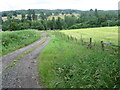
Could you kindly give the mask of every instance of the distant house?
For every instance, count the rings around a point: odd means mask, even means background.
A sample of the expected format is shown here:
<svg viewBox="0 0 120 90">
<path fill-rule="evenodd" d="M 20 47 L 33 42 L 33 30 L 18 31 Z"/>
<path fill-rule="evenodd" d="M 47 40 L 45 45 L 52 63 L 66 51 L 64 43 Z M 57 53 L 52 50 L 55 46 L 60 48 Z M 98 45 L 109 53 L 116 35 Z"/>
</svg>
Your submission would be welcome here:
<svg viewBox="0 0 120 90">
<path fill-rule="evenodd" d="M 59 15 L 62 15 L 60 12 Z"/>
<path fill-rule="evenodd" d="M 54 13 L 52 13 L 52 16 L 54 16 Z"/>
</svg>

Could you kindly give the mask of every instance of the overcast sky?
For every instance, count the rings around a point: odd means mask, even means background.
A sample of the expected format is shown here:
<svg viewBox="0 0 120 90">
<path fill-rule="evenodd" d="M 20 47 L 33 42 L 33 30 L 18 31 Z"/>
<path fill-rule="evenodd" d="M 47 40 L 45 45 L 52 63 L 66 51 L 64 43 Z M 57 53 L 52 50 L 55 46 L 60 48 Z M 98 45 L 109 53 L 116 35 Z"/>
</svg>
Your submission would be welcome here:
<svg viewBox="0 0 120 90">
<path fill-rule="evenodd" d="M 97 8 L 99 10 L 117 10 L 118 8 L 118 1 L 120 0 L 1 0 L 0 5 L 0 11 L 14 10 L 29 9 L 73 9 L 84 10 L 88 10 L 92 8 L 93 9 Z"/>
</svg>

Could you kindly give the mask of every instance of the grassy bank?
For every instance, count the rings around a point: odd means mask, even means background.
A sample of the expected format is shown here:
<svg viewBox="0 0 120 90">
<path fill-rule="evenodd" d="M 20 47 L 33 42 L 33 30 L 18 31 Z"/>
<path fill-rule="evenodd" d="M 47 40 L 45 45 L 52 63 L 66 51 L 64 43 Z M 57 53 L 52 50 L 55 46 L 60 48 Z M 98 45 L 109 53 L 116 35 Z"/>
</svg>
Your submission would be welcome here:
<svg viewBox="0 0 120 90">
<path fill-rule="evenodd" d="M 22 30 L 20 31 L 8 31 L 2 32 L 1 31 L 0 36 L 3 36 L 1 37 L 2 39 L 2 46 L 1 51 L 2 51 L 1 55 L 4 55 L 8 53 L 16 50 L 30 44 L 39 39 L 40 39 L 40 32 L 39 32 L 35 30 L 34 31 L 32 30 Z"/>
<path fill-rule="evenodd" d="M 81 45 L 76 43 L 72 41 L 67 41 L 66 38 L 61 37 L 52 32 L 50 33 L 51 37 L 51 40 L 45 49 L 44 49 L 39 58 L 38 70 L 40 75 L 40 81 L 43 85 L 44 87 L 51 88 L 101 88 L 106 87 L 113 88 L 120 87 L 119 84 L 118 80 L 119 76 L 118 63 L 118 59 L 117 54 L 113 53 L 115 52 L 111 50 L 109 51 L 102 51 L 101 49 L 99 50 L 87 49 L 86 46 Z"/>
</svg>

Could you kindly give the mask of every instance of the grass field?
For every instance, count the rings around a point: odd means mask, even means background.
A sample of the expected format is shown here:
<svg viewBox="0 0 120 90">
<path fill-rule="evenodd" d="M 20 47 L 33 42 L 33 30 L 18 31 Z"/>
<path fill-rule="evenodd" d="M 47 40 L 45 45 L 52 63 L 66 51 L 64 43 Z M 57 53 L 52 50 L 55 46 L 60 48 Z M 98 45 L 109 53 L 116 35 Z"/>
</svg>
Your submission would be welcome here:
<svg viewBox="0 0 120 90">
<path fill-rule="evenodd" d="M 69 14 L 65 14 L 65 15 L 58 15 L 54 16 L 50 16 L 47 18 L 51 20 L 53 17 L 56 19 L 59 17 L 63 19 L 64 19 L 64 16 L 66 15 L 67 16 L 73 16 Z M 72 14 L 75 15 L 77 17 L 80 15 L 78 14 Z"/>
<path fill-rule="evenodd" d="M 93 42 L 100 43 L 100 41 L 102 41 L 110 43 L 117 45 L 118 43 L 118 27 L 103 27 L 99 28 L 92 28 L 84 29 L 80 29 L 68 30 L 70 31 L 66 30 L 60 31 L 70 36 L 77 37 L 75 38 L 79 39 L 81 38 L 81 34 L 84 41 L 89 41 L 89 38 L 92 38 L 93 40 Z"/>
<path fill-rule="evenodd" d="M 120 87 L 118 79 L 120 78 L 119 74 L 118 61 L 117 52 L 112 51 L 114 50 L 104 51 L 100 50 L 102 49 L 97 50 L 93 49 L 87 49 L 86 46 L 78 44 L 74 41 L 70 40 L 68 42 L 67 38 L 64 38 L 53 32 L 49 33 L 51 36 L 51 40 L 45 49 L 44 49 L 39 58 L 38 70 L 40 75 L 40 81 L 43 85 L 44 87 L 51 88 L 113 88 Z M 67 34 L 73 35 L 75 37 L 79 38 L 79 36 L 76 36 L 81 31 L 85 33 L 84 34 L 95 36 L 95 35 L 90 33 L 89 29 L 85 29 L 86 31 L 84 32 L 83 29 L 79 30 L 61 31 Z M 109 28 L 97 28 L 91 29 L 97 31 L 95 32 L 101 32 L 102 34 L 106 32 L 108 36 L 110 32 L 112 34 L 111 37 L 114 37 L 112 33 L 111 32 L 115 33 L 114 32 L 115 30 L 113 29 L 117 29 L 116 27 L 112 27 L 110 31 L 108 32 L 106 31 L 101 31 Z M 102 39 L 106 40 L 108 39 L 104 39 L 101 35 L 102 38 L 99 37 L 100 36 L 99 33 L 98 39 L 96 35 L 96 41 L 97 40 L 101 40 Z M 116 40 L 115 42 L 112 40 L 109 41 L 113 41 L 113 43 L 114 43 L 118 42 Z M 116 31 L 115 34 L 116 35 L 117 35 Z"/>
<path fill-rule="evenodd" d="M 73 16 L 69 14 L 65 14 L 65 15 L 61 15 L 50 16 L 47 18 L 51 20 L 54 16 L 56 20 L 58 17 L 59 17 L 63 19 L 64 19 L 64 16 L 66 15 L 67 16 Z M 22 18 L 22 16 L 20 15 L 15 16 L 17 17 L 13 16 L 14 19 L 18 19 L 21 20 Z M 2 20 L 5 21 L 7 20 L 7 17 L 2 17 Z M 39 14 L 35 14 L 38 16 L 38 20 L 41 20 L 39 16 L 41 15 Z M 77 17 L 80 15 L 78 14 L 74 14 L 76 13 L 72 14 L 75 15 Z M 27 19 L 27 15 L 26 13 L 26 17 Z"/>
<path fill-rule="evenodd" d="M 21 15 L 17 15 L 17 17 L 13 16 L 14 19 L 20 19 L 21 21 Z M 2 17 L 2 20 L 5 21 L 7 20 L 7 17 Z"/>
<path fill-rule="evenodd" d="M 21 20 L 22 18 L 22 16 L 20 15 L 15 16 L 17 17 L 13 16 L 12 17 L 12 18 Z M 2 20 L 5 21 L 7 20 L 7 17 L 2 17 Z M 35 14 L 39 16 L 41 14 Z M 28 13 L 27 15 L 26 13 L 26 19 L 27 17 Z"/>
<path fill-rule="evenodd" d="M 0 57 L 2 55 L 4 55 L 10 52 L 15 51 L 15 50 L 23 47 L 30 44 L 35 41 L 39 39 L 40 39 L 40 32 L 39 32 L 35 30 L 22 30 L 20 31 L 10 31 L 0 32 L 0 36 L 3 36 L 1 37 L 2 43 L 2 47 L 1 45 L 0 51 L 2 51 L 2 53 L 0 53 Z"/>
</svg>

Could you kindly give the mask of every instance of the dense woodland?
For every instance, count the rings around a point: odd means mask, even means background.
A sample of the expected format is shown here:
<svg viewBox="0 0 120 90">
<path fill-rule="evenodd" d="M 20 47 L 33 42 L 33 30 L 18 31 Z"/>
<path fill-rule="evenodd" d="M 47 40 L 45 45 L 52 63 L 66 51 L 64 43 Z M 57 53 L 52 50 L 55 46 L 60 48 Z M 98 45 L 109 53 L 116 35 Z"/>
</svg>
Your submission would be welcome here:
<svg viewBox="0 0 120 90">
<path fill-rule="evenodd" d="M 3 11 L 2 14 L 2 18 L 7 17 L 7 20 L 1 20 L 2 22 L 2 27 L 3 31 L 12 31 L 17 30 L 30 29 L 47 30 L 54 30 L 71 29 L 88 28 L 93 27 L 97 27 L 114 26 L 118 26 L 118 11 L 116 10 L 112 10 L 106 11 L 100 10 L 94 9 L 96 10 L 91 9 L 88 11 L 73 10 L 69 9 L 62 10 L 60 9 L 55 10 L 39 9 L 28 9 L 30 10 L 25 10 L 7 11 Z M 15 17 L 19 16 L 17 15 L 21 15 L 21 17 L 20 19 L 16 19 Z M 61 18 L 61 15 L 65 17 L 63 18 Z M 51 16 L 52 16 L 51 18 L 47 18 Z M 55 16 L 57 16 L 57 18 L 53 17 Z"/>
</svg>

